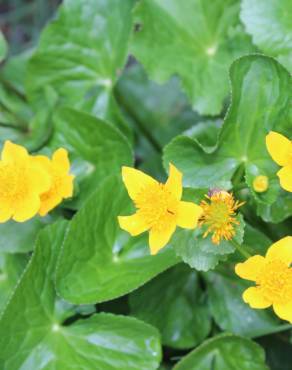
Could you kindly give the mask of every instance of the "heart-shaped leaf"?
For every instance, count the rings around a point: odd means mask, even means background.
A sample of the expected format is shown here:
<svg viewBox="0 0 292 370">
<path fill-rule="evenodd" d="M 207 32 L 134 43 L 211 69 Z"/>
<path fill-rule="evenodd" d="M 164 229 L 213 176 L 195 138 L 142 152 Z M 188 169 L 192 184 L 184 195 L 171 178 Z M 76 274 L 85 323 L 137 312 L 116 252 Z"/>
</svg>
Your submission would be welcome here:
<svg viewBox="0 0 292 370">
<path fill-rule="evenodd" d="M 230 70 L 232 89 L 232 101 L 222 127 L 216 148 L 212 151 L 204 149 L 196 139 L 180 136 L 174 139 L 164 150 L 164 159 L 165 167 L 172 161 L 184 174 L 184 185 L 196 188 L 230 188 L 232 176 L 239 167 L 243 168 L 245 172 L 245 180 L 257 202 L 270 204 L 274 202 L 280 189 L 276 175 L 277 167 L 269 156 L 265 144 L 265 138 L 269 131 L 273 130 L 288 134 L 291 126 L 289 114 L 290 106 L 291 77 L 285 69 L 277 62 L 270 58 L 258 55 L 254 55 L 241 58 L 234 62 Z M 256 193 L 252 185 L 253 179 L 258 175 L 266 175 L 269 179 L 269 189 L 263 193 Z"/>
<path fill-rule="evenodd" d="M 218 114 L 221 110 L 223 100 L 228 93 L 228 69 L 233 59 L 254 50 L 239 21 L 239 2 L 235 0 L 226 0 L 213 2 L 212 6 L 201 0 L 192 0 L 177 2 L 177 0 L 144 0 L 139 3 L 135 10 L 134 17 L 137 28 L 132 41 L 132 49 L 135 56 L 145 67 L 151 78 L 159 82 L 167 81 L 173 74 L 178 74 L 182 80 L 182 85 L 190 99 L 193 107 L 201 114 Z"/>
<path fill-rule="evenodd" d="M 0 332 L 6 334 L 0 336 L 0 362 L 2 370 L 30 370 L 34 369 L 61 370 L 69 370 L 73 368 L 110 370 L 114 369 L 129 370 L 152 370 L 157 369 L 160 359 L 160 350 L 159 335 L 156 329 L 135 319 L 107 314 L 95 314 L 89 318 L 76 321 L 72 324 L 63 325 L 63 319 L 69 316 L 63 311 L 70 309 L 70 305 L 60 302 L 56 295 L 54 287 L 54 279 L 56 262 L 67 224 L 63 222 L 49 227 L 41 232 L 33 256 L 26 270 L 1 318 L 0 325 Z"/>
<path fill-rule="evenodd" d="M 132 238 L 118 227 L 117 215 L 127 214 L 130 210 L 129 206 L 130 201 L 120 177 L 113 176 L 107 178 L 104 182 L 88 200 L 72 220 L 64 242 L 57 270 L 57 290 L 63 298 L 73 303 L 80 304 L 101 302 L 116 298 L 128 293 L 137 288 L 158 274 L 179 261 L 172 248 L 165 248 L 155 256 L 150 255 L 146 233 L 141 237 Z"/>
</svg>

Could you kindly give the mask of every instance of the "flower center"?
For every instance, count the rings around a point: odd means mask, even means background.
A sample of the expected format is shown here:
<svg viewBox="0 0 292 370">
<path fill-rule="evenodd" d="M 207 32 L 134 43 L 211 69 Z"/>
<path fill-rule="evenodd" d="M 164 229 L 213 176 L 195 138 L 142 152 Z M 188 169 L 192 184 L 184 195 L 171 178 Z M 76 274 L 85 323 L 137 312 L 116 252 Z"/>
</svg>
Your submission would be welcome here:
<svg viewBox="0 0 292 370">
<path fill-rule="evenodd" d="M 138 208 L 138 212 L 143 218 L 150 228 L 154 227 L 163 230 L 170 222 L 175 220 L 177 216 L 178 206 L 179 202 L 173 195 L 173 194 L 166 189 L 164 184 L 157 183 L 147 187 L 143 188 L 136 198 L 135 203 L 136 207 Z"/>
<path fill-rule="evenodd" d="M 207 229 L 202 237 L 206 237 L 210 233 L 212 233 L 212 242 L 215 244 L 219 244 L 222 239 L 228 240 L 232 239 L 235 234 L 234 224 L 240 224 L 235 217 L 235 211 L 243 204 L 234 200 L 233 195 L 225 191 L 216 191 L 205 197 L 210 201 L 208 202 L 204 200 L 200 204 L 203 209 L 203 214 L 200 220 L 200 226 L 206 225 Z"/>
<path fill-rule="evenodd" d="M 283 262 L 275 259 L 267 263 L 264 267 L 260 272 L 257 278 L 256 283 L 260 288 L 265 298 L 270 301 L 277 304 L 284 304 L 292 300 L 292 269 Z"/>
</svg>

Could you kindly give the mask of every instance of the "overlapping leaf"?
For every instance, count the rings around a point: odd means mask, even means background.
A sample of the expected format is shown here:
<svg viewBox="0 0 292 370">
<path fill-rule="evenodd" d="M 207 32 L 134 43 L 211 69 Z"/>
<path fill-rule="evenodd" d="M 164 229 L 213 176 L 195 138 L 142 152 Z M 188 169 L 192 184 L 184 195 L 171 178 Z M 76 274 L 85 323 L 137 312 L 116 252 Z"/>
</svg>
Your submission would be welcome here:
<svg viewBox="0 0 292 370">
<path fill-rule="evenodd" d="M 67 305 L 61 305 L 55 294 L 54 285 L 54 278 L 56 261 L 66 228 L 66 224 L 60 223 L 49 227 L 41 233 L 34 254 L 30 263 L 7 307 L 0 321 L 0 331 L 6 335 L 0 337 L 0 364 L 2 370 L 30 370 L 34 369 L 61 370 L 68 370 L 73 368 L 88 369 L 99 368 L 105 370 L 119 369 L 124 370 L 153 370 L 157 368 L 160 360 L 160 345 L 157 331 L 152 327 L 135 319 L 107 314 L 96 314 L 87 319 L 79 320 L 70 325 L 62 325 L 63 318 L 69 315 L 64 314 Z"/>
<path fill-rule="evenodd" d="M 38 101 L 45 101 L 43 88 L 49 85 L 58 93 L 61 103 L 85 109 L 100 117 L 116 116 L 115 107 L 111 94 L 113 86 L 126 60 L 128 45 L 128 40 L 132 26 L 131 17 L 132 0 L 121 1 L 117 0 L 65 0 L 59 10 L 57 18 L 42 33 L 39 45 L 29 64 L 29 71 L 27 79 L 27 85 L 30 96 L 34 104 Z"/>
<path fill-rule="evenodd" d="M 196 272 L 185 265 L 180 264 L 163 273 L 130 295 L 130 301 L 131 313 L 138 318 L 155 326 L 159 329 L 162 335 L 162 342 L 164 345 L 176 348 L 189 348 L 194 347 L 202 342 L 208 334 L 211 326 L 209 314 L 204 303 L 204 296 L 199 284 L 199 278 Z"/>
<path fill-rule="evenodd" d="M 227 268 L 216 272 L 210 272 L 204 275 L 207 280 L 209 304 L 212 314 L 217 324 L 222 330 L 247 337 L 256 337 L 268 334 L 274 330 L 279 326 L 279 321 L 274 317 L 272 313 L 264 310 L 255 310 L 251 308 L 243 301 L 242 296 L 243 291 L 248 288 L 250 284 L 235 276 L 234 270 L 228 272 Z"/>
<path fill-rule="evenodd" d="M 290 105 L 291 83 L 291 77 L 283 67 L 273 59 L 258 55 L 253 55 L 240 58 L 232 66 L 230 72 L 232 87 L 232 101 L 224 122 L 218 141 L 217 147 L 211 152 L 204 149 L 197 140 L 182 136 L 177 137 L 165 148 L 164 155 L 165 167 L 170 162 L 174 163 L 184 174 L 184 185 L 196 188 L 205 187 L 210 188 L 215 187 L 230 188 L 232 176 L 240 166 L 244 168 L 246 181 L 257 202 L 270 204 L 274 202 L 280 189 L 276 175 L 277 167 L 270 158 L 265 146 L 265 137 L 269 131 L 274 130 L 289 136 L 289 129 L 291 125 Z M 261 194 L 254 192 L 252 185 L 253 179 L 258 175 L 266 175 L 269 179 L 269 187 L 267 191 Z"/>
<path fill-rule="evenodd" d="M 76 178 L 75 184 L 79 189 L 79 197 L 74 203 L 74 207 L 78 206 L 84 200 L 95 190 L 105 177 L 114 174 L 120 173 L 122 165 L 132 166 L 133 158 L 132 150 L 128 141 L 116 128 L 99 119 L 85 113 L 70 109 L 62 109 L 54 118 L 56 130 L 50 146 L 55 149 L 62 146 L 69 150 L 72 164 L 72 170 Z"/>
<path fill-rule="evenodd" d="M 174 370 L 223 370 L 232 370 L 236 369 L 245 370 L 269 370 L 265 364 L 265 357 L 263 349 L 255 343 L 247 339 L 241 337 L 230 335 L 222 335 L 208 340 L 184 357 L 174 368 Z"/>
<path fill-rule="evenodd" d="M 27 256 L 22 254 L 16 254 L 0 253 L 0 312 L 2 311 L 9 297 L 12 293 L 17 283 L 18 282 L 28 260 Z"/>
<path fill-rule="evenodd" d="M 285 65 L 291 72 L 292 68 L 292 24 L 291 20 L 292 4 L 290 0 L 243 0 L 242 3 L 240 16 L 245 26 L 246 30 L 252 37 L 253 41 L 261 50 L 269 55 L 277 57 L 279 61 Z"/>
<path fill-rule="evenodd" d="M 24 223 L 18 223 L 12 220 L 0 225 L 0 252 L 11 253 L 24 253 L 33 250 L 36 239 L 38 233 L 50 220 L 49 218 L 43 219 L 37 217 Z"/>
<path fill-rule="evenodd" d="M 240 3 L 236 0 L 215 1 L 211 4 L 201 0 L 189 0 L 185 2 L 178 2 L 174 0 L 146 0 L 140 2 L 135 11 L 135 20 L 138 30 L 134 35 L 132 46 L 133 53 L 144 65 L 151 78 L 159 82 L 164 82 L 174 74 L 179 74 L 183 87 L 188 95 L 194 108 L 202 114 L 218 114 L 221 110 L 223 100 L 228 93 L 228 68 L 232 61 L 237 57 L 253 50 L 249 39 L 244 33 L 239 20 L 239 9 Z"/>
<path fill-rule="evenodd" d="M 71 222 L 67 235 L 65 239 L 57 270 L 57 290 L 63 298 L 71 302 L 79 304 L 99 302 L 110 300 L 128 293 L 137 288 L 158 274 L 179 261 L 172 248 L 165 248 L 155 256 L 151 256 L 149 250 L 147 236 L 132 238 L 120 229 L 117 222 L 117 216 L 129 214 L 129 207 L 130 201 L 120 177 L 113 176 L 107 178 L 91 197 L 87 201 Z"/>
</svg>

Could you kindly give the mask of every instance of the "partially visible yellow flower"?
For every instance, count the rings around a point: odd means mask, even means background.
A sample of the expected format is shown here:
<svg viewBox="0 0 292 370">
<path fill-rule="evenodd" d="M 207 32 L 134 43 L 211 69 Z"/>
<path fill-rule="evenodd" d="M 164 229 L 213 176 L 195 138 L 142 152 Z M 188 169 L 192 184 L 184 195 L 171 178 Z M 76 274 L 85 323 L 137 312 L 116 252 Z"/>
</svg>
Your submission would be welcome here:
<svg viewBox="0 0 292 370">
<path fill-rule="evenodd" d="M 66 150 L 61 148 L 54 152 L 51 160 L 45 156 L 41 155 L 33 157 L 33 161 L 39 164 L 47 174 L 51 181 L 51 186 L 47 191 L 42 193 L 40 198 L 41 202 L 39 210 L 39 215 L 44 216 L 51 210 L 57 206 L 64 198 L 68 198 L 72 196 L 73 192 L 73 184 L 74 176 L 69 173 L 70 169 L 70 163 L 68 158 L 68 154 Z"/>
<path fill-rule="evenodd" d="M 272 158 L 276 163 L 282 167 L 277 173 L 280 180 L 281 187 L 287 191 L 292 192 L 292 141 L 280 134 L 276 132 L 271 131 L 266 137 L 266 144 L 268 151 Z"/>
<path fill-rule="evenodd" d="M 16 221 L 23 222 L 33 217 L 39 211 L 40 205 L 40 194 L 44 193 L 50 188 L 51 182 L 50 178 L 46 171 L 39 164 L 32 161 L 26 149 L 9 141 L 6 141 L 1 155 L 0 168 L 0 222 L 5 222 L 11 218 Z"/>
<path fill-rule="evenodd" d="M 193 203 L 189 202 L 181 201 L 182 193 L 182 174 L 177 168 L 170 163 L 169 170 L 169 178 L 165 184 L 160 183 L 151 177 L 136 169 L 127 167 L 122 167 L 122 177 L 130 197 L 134 201 L 137 211 L 134 215 L 128 216 L 118 216 L 120 227 L 128 232 L 133 236 L 137 235 L 145 231 L 149 230 L 149 242 L 151 254 L 155 254 L 168 243 L 177 226 L 184 228 L 191 229 L 195 228 L 202 211 L 201 207 Z"/>
<path fill-rule="evenodd" d="M 256 176 L 253 181 L 253 188 L 256 192 L 260 193 L 265 192 L 268 188 L 269 184 L 269 180 L 267 176 L 263 175 L 258 175 L 260 176 Z"/>
<path fill-rule="evenodd" d="M 279 317 L 292 323 L 292 270 L 291 266 L 292 260 L 292 236 L 288 236 L 273 244 L 268 250 L 265 257 L 258 255 L 249 258 L 244 263 L 240 263 L 235 266 L 235 272 L 242 278 L 256 282 L 256 286 L 248 288 L 243 294 L 243 300 L 253 308 L 258 309 L 266 308 L 272 305 L 275 312 Z"/>
<path fill-rule="evenodd" d="M 234 237 L 236 232 L 234 226 L 240 224 L 236 218 L 236 211 L 240 206 L 244 204 L 239 202 L 234 199 L 233 195 L 225 191 L 217 190 L 216 189 L 204 196 L 208 199 L 201 201 L 200 205 L 203 209 L 203 213 L 199 221 L 199 225 L 207 228 L 203 236 L 205 239 L 211 232 L 212 236 L 212 242 L 215 244 L 219 244 L 222 239 L 230 240 Z"/>
</svg>

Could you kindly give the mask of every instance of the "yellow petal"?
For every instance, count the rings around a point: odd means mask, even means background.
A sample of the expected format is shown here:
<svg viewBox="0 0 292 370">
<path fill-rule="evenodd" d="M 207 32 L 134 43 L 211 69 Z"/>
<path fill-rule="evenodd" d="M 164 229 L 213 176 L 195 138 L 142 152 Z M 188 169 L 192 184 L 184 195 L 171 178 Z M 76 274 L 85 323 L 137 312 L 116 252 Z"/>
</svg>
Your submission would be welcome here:
<svg viewBox="0 0 292 370">
<path fill-rule="evenodd" d="M 124 230 L 128 232 L 133 236 L 139 235 L 140 234 L 149 229 L 149 228 L 142 218 L 139 214 L 138 212 L 133 215 L 129 216 L 118 216 L 118 219 L 120 227 Z"/>
<path fill-rule="evenodd" d="M 280 184 L 283 189 L 287 191 L 292 192 L 292 166 L 285 166 L 277 172 L 277 174 L 280 180 Z"/>
<path fill-rule="evenodd" d="M 282 135 L 276 132 L 271 131 L 266 137 L 266 143 L 267 149 L 269 153 L 275 162 L 281 166 L 285 166 L 288 162 L 288 155 L 291 150 L 291 142 L 289 139 Z"/>
<path fill-rule="evenodd" d="M 73 193 L 73 183 L 75 176 L 71 175 L 65 175 L 67 176 L 63 179 L 62 188 L 62 194 L 63 198 L 67 198 L 72 197 Z"/>
<path fill-rule="evenodd" d="M 255 255 L 247 259 L 244 263 L 240 263 L 236 264 L 235 269 L 236 274 L 242 278 L 247 280 L 256 281 L 258 274 L 260 271 L 264 266 L 266 262 L 264 257 L 259 255 Z"/>
<path fill-rule="evenodd" d="M 259 309 L 263 309 L 268 307 L 271 306 L 271 302 L 265 299 L 262 294 L 260 288 L 256 287 L 251 287 L 247 289 L 246 289 L 243 294 L 243 298 L 244 302 L 249 304 L 251 308 Z"/>
<path fill-rule="evenodd" d="M 2 201 L 0 201 L 0 223 L 3 223 L 7 221 L 11 218 L 12 214 L 12 209 L 10 205 L 5 203 Z"/>
<path fill-rule="evenodd" d="M 129 167 L 123 166 L 122 169 L 122 177 L 125 185 L 127 189 L 128 193 L 131 198 L 131 199 L 135 200 L 136 196 L 146 187 L 150 185 L 157 184 L 157 181 L 155 180 L 151 177 L 145 174 L 141 171 Z"/>
<path fill-rule="evenodd" d="M 176 228 L 176 225 L 174 221 L 172 221 L 162 229 L 158 229 L 154 227 L 149 231 L 149 243 L 151 255 L 153 255 L 157 254 L 159 250 L 163 248 L 169 241 Z"/>
<path fill-rule="evenodd" d="M 275 312 L 280 318 L 289 322 L 292 324 L 292 301 L 285 304 L 275 304 L 274 303 L 273 308 Z"/>
<path fill-rule="evenodd" d="M 182 174 L 175 166 L 170 163 L 169 166 L 169 176 L 167 182 L 165 183 L 165 187 L 172 193 L 177 200 L 180 200 L 182 195 Z"/>
<path fill-rule="evenodd" d="M 53 209 L 59 204 L 62 202 L 62 198 L 59 193 L 55 193 L 49 192 L 50 193 L 45 193 L 45 194 L 41 196 L 41 203 L 39 209 L 39 215 L 43 217 L 44 216 L 45 216 Z"/>
<path fill-rule="evenodd" d="M 22 222 L 26 221 L 36 215 L 39 210 L 40 206 L 40 201 L 39 197 L 35 195 L 31 195 L 31 196 L 27 195 L 26 198 L 21 201 L 18 201 L 14 208 L 13 219 L 14 220 L 18 222 Z"/>
<path fill-rule="evenodd" d="M 266 254 L 266 258 L 270 260 L 273 259 L 279 259 L 289 266 L 292 262 L 292 236 L 287 236 L 274 243 L 268 250 Z"/>
<path fill-rule="evenodd" d="M 19 145 L 13 143 L 9 141 L 5 141 L 5 143 L 2 152 L 1 157 L 4 162 L 16 162 L 20 163 L 24 161 L 29 159 L 29 156 L 27 150 L 23 147 Z"/>
<path fill-rule="evenodd" d="M 59 168 L 64 172 L 66 173 L 69 172 L 70 168 L 70 163 L 68 158 L 68 154 L 67 150 L 63 148 L 59 148 L 59 149 L 55 151 L 52 158 L 53 164 Z"/>
<path fill-rule="evenodd" d="M 30 166 L 29 171 L 29 176 L 30 190 L 36 194 L 41 194 L 46 192 L 50 189 L 51 183 L 51 177 L 48 171 L 46 171 L 44 167 L 38 163 L 34 161 L 33 160 L 33 164 Z"/>
<path fill-rule="evenodd" d="M 179 204 L 177 219 L 177 225 L 183 228 L 192 229 L 196 227 L 197 225 L 198 220 L 201 215 L 203 211 L 201 207 L 195 204 L 194 203 L 181 201 Z"/>
</svg>

